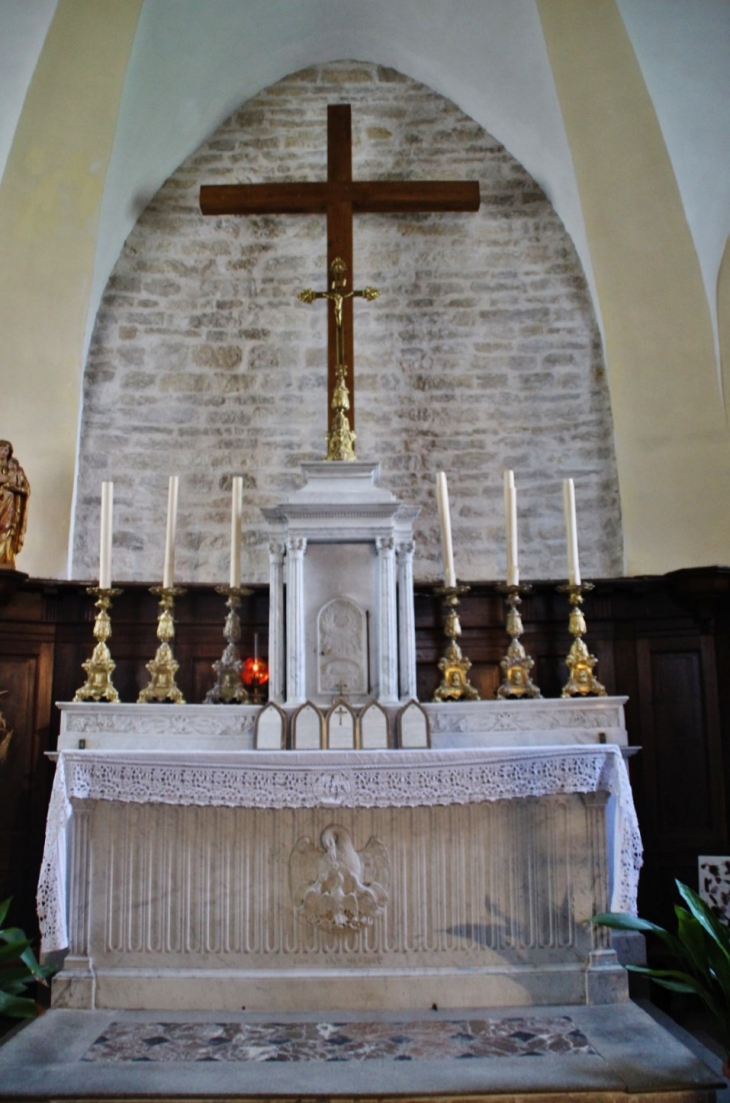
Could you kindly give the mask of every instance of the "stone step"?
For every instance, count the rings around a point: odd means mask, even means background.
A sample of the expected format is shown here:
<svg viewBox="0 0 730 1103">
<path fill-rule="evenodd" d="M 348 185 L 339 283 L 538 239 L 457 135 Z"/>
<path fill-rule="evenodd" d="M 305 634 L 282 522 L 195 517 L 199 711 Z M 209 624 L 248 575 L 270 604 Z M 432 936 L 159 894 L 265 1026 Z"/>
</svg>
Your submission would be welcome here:
<svg viewBox="0 0 730 1103">
<path fill-rule="evenodd" d="M 168 1103 L 209 1100 L 321 1103 L 328 1101 L 407 1100 L 411 1103 L 445 1101 L 503 1103 L 628 1103 L 714 1103 L 722 1081 L 700 1059 L 635 1004 L 594 1007 L 576 1006 L 374 1012 L 242 1013 L 54 1010 L 25 1027 L 0 1047 L 0 1100 L 20 1103 L 86 1100 L 164 1100 Z"/>
</svg>

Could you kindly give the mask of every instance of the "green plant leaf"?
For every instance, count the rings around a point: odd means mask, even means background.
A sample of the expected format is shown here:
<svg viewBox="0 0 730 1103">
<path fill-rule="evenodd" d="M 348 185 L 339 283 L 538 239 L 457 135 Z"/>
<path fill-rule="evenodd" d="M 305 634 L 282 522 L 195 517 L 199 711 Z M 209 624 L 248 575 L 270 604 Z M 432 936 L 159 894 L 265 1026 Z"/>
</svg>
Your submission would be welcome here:
<svg viewBox="0 0 730 1103">
<path fill-rule="evenodd" d="M 652 977 L 655 983 L 661 987 L 675 992 L 684 993 L 696 993 L 696 987 L 688 983 L 655 977 Z"/>
<path fill-rule="evenodd" d="M 680 894 L 685 901 L 691 913 L 730 961 L 730 930 L 727 924 L 720 920 L 698 894 L 680 882 L 676 881 L 677 888 Z"/>
<path fill-rule="evenodd" d="M 591 923 L 616 929 L 641 931 L 667 934 L 664 929 L 648 921 L 627 913 L 615 913 L 609 912 L 596 915 L 591 919 Z"/>
<path fill-rule="evenodd" d="M 10 905 L 12 901 L 12 897 L 10 897 L 0 903 L 0 927 L 5 919 L 7 915 Z"/>
<path fill-rule="evenodd" d="M 27 981 L 19 980 L 11 981 L 3 982 L 0 988 L 6 994 L 20 995 L 24 993 L 27 987 Z"/>
<path fill-rule="evenodd" d="M 7 927 L 0 930 L 0 939 L 6 942 L 26 940 L 27 937 L 23 931 L 17 927 Z"/>
<path fill-rule="evenodd" d="M 708 975 L 710 971 L 710 962 L 709 949 L 705 930 L 689 912 L 677 905 L 675 911 L 678 923 L 678 938 L 683 948 L 684 956 L 693 967 L 702 974 Z"/>
<path fill-rule="evenodd" d="M 39 1011 L 38 1005 L 30 998 L 13 995 L 8 995 L 0 991 L 0 1013 L 14 1018 L 34 1018 L 38 1015 Z"/>
<path fill-rule="evenodd" d="M 720 1006 L 730 1007 L 730 933 L 726 924 L 715 915 L 712 910 L 695 892 L 680 882 L 676 882 L 678 890 L 690 909 L 689 913 L 679 907 L 675 909 L 679 917 L 682 912 L 688 919 L 681 920 L 680 937 L 684 942 L 682 928 L 687 932 L 699 931 L 704 946 L 706 957 L 704 964 L 698 963 L 698 968 L 708 979 L 708 984 Z M 697 945 L 698 938 L 691 933 L 689 937 L 693 939 L 693 946 Z"/>
<path fill-rule="evenodd" d="M 37 981 L 44 983 L 46 977 L 53 974 L 57 969 L 39 965 L 31 946 L 20 955 L 21 959 Z"/>
<path fill-rule="evenodd" d="M 682 970 L 672 969 L 658 969 L 647 966 L 629 964 L 624 967 L 629 971 L 644 974 L 654 979 L 669 978 L 680 980 L 686 983 L 694 985 L 696 983 L 692 975 Z"/>
<path fill-rule="evenodd" d="M 30 944 L 27 940 L 23 942 L 12 942 L 4 946 L 0 946 L 0 966 L 4 962 L 12 961 L 21 958 L 23 953 L 30 948 Z"/>
<path fill-rule="evenodd" d="M 681 947 L 676 937 L 669 932 L 655 924 L 627 913 L 609 913 L 600 913 L 592 918 L 591 923 L 606 926 L 613 929 L 637 931 L 654 934 L 667 946 L 671 953 L 681 957 Z"/>
<path fill-rule="evenodd" d="M 691 975 L 679 970 L 661 970 L 648 967 L 628 964 L 625 968 L 629 971 L 645 975 L 661 986 L 674 991 L 699 994 L 702 998 L 701 984 Z"/>
<path fill-rule="evenodd" d="M 14 947 L 18 957 L 24 962 L 28 969 L 36 979 L 40 980 L 56 971 L 55 969 L 41 966 L 38 962 L 32 949 L 32 945 L 20 928 L 7 928 L 0 931 L 0 941 L 5 941 L 9 947 Z M 0 947 L 0 961 L 7 960 L 7 948 Z"/>
<path fill-rule="evenodd" d="M 730 1060 L 730 925 L 719 918 L 694 891 L 677 880 L 677 889 L 687 908 L 676 904 L 677 936 L 650 922 L 624 913 L 605 913 L 597 916 L 591 921 L 614 929 L 638 931 L 654 935 L 661 940 L 680 968 L 674 969 L 656 969 L 645 966 L 626 965 L 627 970 L 647 976 L 659 985 L 672 991 L 697 994 L 711 1013 L 717 1025 L 721 1041 Z"/>
<path fill-rule="evenodd" d="M 34 978 L 30 977 L 27 969 L 23 963 L 16 965 L 7 965 L 0 968 L 0 990 L 7 990 L 7 985 L 15 980 L 22 979 L 26 985 L 34 982 Z"/>
<path fill-rule="evenodd" d="M 39 964 L 33 951 L 31 943 L 21 929 L 16 927 L 0 928 L 0 1014 L 16 1017 L 34 1017 L 39 1011 L 34 999 L 21 995 L 30 984 L 37 982 L 47 986 L 46 978 L 56 973 L 56 967 Z M 1 922 L 5 920 L 10 902 L 8 899 L 0 905 Z"/>
</svg>

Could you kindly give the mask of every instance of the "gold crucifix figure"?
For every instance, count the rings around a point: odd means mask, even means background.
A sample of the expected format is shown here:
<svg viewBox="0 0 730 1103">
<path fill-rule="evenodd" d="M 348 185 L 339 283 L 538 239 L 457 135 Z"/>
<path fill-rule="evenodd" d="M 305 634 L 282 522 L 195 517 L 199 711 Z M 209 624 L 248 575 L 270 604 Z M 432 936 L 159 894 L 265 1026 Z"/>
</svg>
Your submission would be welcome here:
<svg viewBox="0 0 730 1103">
<path fill-rule="evenodd" d="M 331 282 L 329 291 L 317 292 L 310 289 L 304 290 L 297 296 L 302 302 L 311 303 L 318 299 L 325 299 L 333 303 L 336 338 L 336 379 L 331 405 L 333 413 L 331 427 L 327 435 L 328 446 L 326 460 L 352 461 L 356 459 L 354 448 L 356 435 L 349 422 L 350 398 L 346 380 L 347 365 L 345 360 L 344 347 L 343 305 L 346 300 L 359 297 L 371 302 L 379 296 L 380 292 L 371 286 L 358 290 L 347 290 L 346 265 L 341 257 L 336 257 L 331 264 Z"/>
</svg>

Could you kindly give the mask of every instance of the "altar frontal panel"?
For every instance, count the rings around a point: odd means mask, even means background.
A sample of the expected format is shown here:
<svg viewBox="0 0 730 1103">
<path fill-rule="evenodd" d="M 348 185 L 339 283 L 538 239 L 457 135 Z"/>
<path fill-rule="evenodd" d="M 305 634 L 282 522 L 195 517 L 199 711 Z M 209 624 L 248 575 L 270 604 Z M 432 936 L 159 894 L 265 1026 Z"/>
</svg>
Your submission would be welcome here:
<svg viewBox="0 0 730 1103">
<path fill-rule="evenodd" d="M 604 791 L 455 805 L 394 808 L 226 808 L 94 801 L 75 808 L 71 863 L 89 862 L 93 872 L 88 907 L 75 907 L 70 962 L 54 983 L 54 1005 L 140 1008 L 259 1009 L 483 1006 L 599 1002 L 626 997 L 623 973 L 588 921 L 607 905 Z"/>
</svg>

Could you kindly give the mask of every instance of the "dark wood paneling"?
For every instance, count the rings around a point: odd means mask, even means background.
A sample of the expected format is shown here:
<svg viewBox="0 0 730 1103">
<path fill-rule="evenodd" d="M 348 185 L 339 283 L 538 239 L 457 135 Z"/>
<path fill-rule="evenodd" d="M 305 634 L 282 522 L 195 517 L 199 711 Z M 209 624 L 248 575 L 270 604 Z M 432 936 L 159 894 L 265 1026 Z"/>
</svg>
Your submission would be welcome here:
<svg viewBox="0 0 730 1103">
<path fill-rule="evenodd" d="M 50 767 L 43 755 L 51 746 L 50 724 L 53 659 L 53 643 L 37 633 L 30 631 L 12 633 L 0 632 L 0 688 L 7 691 L 0 703 L 8 728 L 12 733 L 0 766 L 0 898 L 12 896 L 14 900 L 11 922 L 31 929 L 35 926 L 34 903 L 35 888 L 42 850 L 43 830 L 49 790 Z"/>
<path fill-rule="evenodd" d="M 723 780 L 715 725 L 708 723 L 708 692 L 703 677 L 703 653 L 700 640 L 640 640 L 639 651 L 642 730 L 645 741 L 645 761 L 651 780 L 649 790 L 652 833 L 667 843 L 683 840 L 701 848 L 711 846 L 725 835 Z"/>
</svg>

